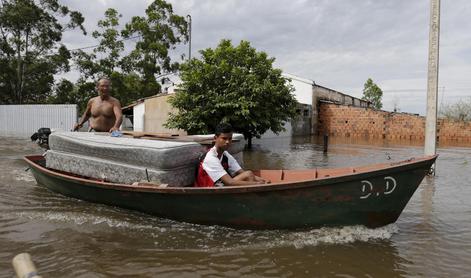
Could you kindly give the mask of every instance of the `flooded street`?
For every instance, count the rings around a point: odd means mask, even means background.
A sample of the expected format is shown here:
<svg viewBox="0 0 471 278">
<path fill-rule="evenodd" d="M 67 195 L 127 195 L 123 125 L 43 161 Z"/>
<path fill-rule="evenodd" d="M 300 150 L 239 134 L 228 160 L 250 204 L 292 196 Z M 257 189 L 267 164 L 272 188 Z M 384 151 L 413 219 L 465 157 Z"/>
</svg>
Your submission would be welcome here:
<svg viewBox="0 0 471 278">
<path fill-rule="evenodd" d="M 362 227 L 326 228 L 303 231 L 260 231 L 238 230 L 215 226 L 203 226 L 176 222 L 122 209 L 82 201 L 62 196 L 37 185 L 22 159 L 23 155 L 44 153 L 41 149 L 26 139 L 0 138 L 0 277 L 14 276 L 11 260 L 17 253 L 29 252 L 43 277 L 312 277 L 468 277 L 471 270 L 471 148 L 445 147 L 438 149 L 437 172 L 435 177 L 426 177 L 395 224 L 376 229 Z M 244 152 L 245 168 L 285 169 L 302 168 L 326 168 L 363 165 L 377 162 L 396 161 L 423 155 L 423 147 L 378 143 L 353 144 L 331 140 L 328 153 L 324 155 L 322 143 L 318 138 L 300 137 L 294 138 L 255 140 L 253 150 Z"/>
</svg>

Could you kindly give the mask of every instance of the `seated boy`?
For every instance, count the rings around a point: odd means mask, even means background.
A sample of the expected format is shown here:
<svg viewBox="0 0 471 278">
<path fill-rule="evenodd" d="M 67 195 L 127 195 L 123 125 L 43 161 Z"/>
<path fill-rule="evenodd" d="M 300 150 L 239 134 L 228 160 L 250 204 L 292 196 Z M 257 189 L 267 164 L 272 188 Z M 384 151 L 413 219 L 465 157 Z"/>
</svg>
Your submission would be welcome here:
<svg viewBox="0 0 471 278">
<path fill-rule="evenodd" d="M 233 129 L 231 125 L 223 123 L 217 126 L 215 132 L 215 144 L 206 154 L 204 158 L 199 165 L 198 174 L 196 179 L 195 186 L 200 187 L 229 186 L 260 184 L 270 183 L 268 181 L 255 175 L 250 171 L 243 170 L 239 164 L 227 150 L 232 142 Z"/>
</svg>

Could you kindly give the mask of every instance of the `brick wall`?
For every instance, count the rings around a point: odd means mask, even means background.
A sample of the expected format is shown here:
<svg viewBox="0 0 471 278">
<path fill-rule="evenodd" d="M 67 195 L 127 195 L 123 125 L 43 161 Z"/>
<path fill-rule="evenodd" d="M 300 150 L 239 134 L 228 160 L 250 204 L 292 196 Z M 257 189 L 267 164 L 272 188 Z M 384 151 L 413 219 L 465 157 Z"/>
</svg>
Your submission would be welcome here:
<svg viewBox="0 0 471 278">
<path fill-rule="evenodd" d="M 367 101 L 351 96 L 342 93 L 329 88 L 325 87 L 315 84 L 313 86 L 312 105 L 312 109 L 311 118 L 312 116 L 311 134 L 315 134 L 318 129 L 317 123 L 319 119 L 318 115 L 319 105 L 323 102 L 327 101 L 338 104 L 343 105 L 348 105 L 358 107 L 369 107 L 371 103 Z"/>
<path fill-rule="evenodd" d="M 424 141 L 425 127 L 425 117 L 404 113 L 397 113 L 377 110 L 369 108 L 355 107 L 350 106 L 326 103 L 322 103 L 319 107 L 319 118 L 317 130 L 317 134 L 328 134 L 334 136 L 348 137 L 357 138 L 403 140 Z M 466 145 L 471 145 L 471 123 L 439 119 L 438 126 L 438 137 L 440 142 L 449 143 L 457 142 Z"/>
<path fill-rule="evenodd" d="M 457 142 L 458 143 L 465 143 L 466 146 L 471 146 L 471 122 L 458 121 L 442 119 L 438 123 L 439 135 L 438 133 L 440 142 L 449 143 Z"/>
</svg>

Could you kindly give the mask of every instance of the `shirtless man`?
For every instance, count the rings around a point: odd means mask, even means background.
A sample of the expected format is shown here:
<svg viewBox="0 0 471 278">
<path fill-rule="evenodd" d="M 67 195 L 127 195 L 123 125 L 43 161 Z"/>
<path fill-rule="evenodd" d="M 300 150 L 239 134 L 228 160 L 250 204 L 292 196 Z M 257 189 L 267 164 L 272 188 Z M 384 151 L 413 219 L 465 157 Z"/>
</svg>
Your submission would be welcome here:
<svg viewBox="0 0 471 278">
<path fill-rule="evenodd" d="M 122 122 L 122 116 L 121 105 L 119 100 L 110 96 L 111 86 L 111 81 L 106 78 L 101 78 L 97 83 L 96 87 L 99 94 L 100 95 L 89 100 L 85 111 L 79 122 L 75 125 L 73 130 L 75 131 L 82 127 L 85 122 L 90 118 L 90 131 L 105 132 L 112 132 L 119 129 Z"/>
</svg>

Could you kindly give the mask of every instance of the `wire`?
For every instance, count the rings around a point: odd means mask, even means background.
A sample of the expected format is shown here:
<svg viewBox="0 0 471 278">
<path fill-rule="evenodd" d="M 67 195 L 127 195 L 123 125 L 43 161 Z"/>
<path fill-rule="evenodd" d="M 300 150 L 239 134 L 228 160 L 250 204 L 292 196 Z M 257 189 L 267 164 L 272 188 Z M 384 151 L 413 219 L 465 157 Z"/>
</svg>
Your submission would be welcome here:
<svg viewBox="0 0 471 278">
<path fill-rule="evenodd" d="M 394 93 L 401 93 L 418 92 L 425 92 L 428 90 L 426 89 L 390 89 L 388 90 L 382 90 L 383 92 Z M 448 88 L 448 87 L 446 88 L 447 92 L 452 91 L 467 91 L 471 90 L 471 88 Z M 444 90 L 444 85 L 443 87 L 439 87 L 439 89 Z"/>
<path fill-rule="evenodd" d="M 100 46 L 100 44 L 96 45 L 95 45 L 83 47 L 69 50 L 70 51 L 74 51 L 86 49 L 95 48 Z M 137 35 L 129 38 L 125 38 L 120 40 L 115 41 L 117 42 L 121 42 L 129 40 L 139 38 L 143 36 L 141 35 Z"/>
<path fill-rule="evenodd" d="M 100 46 L 100 44 L 96 44 L 98 45 L 94 45 L 77 48 L 68 50 L 69 52 L 86 49 L 92 49 L 96 48 Z M 131 37 L 122 39 L 120 40 L 115 41 L 117 42 L 121 42 L 125 41 L 142 37 L 142 35 L 138 35 Z M 52 56 L 58 54 L 58 52 L 54 52 L 54 53 L 46 54 L 43 56 Z"/>
</svg>

